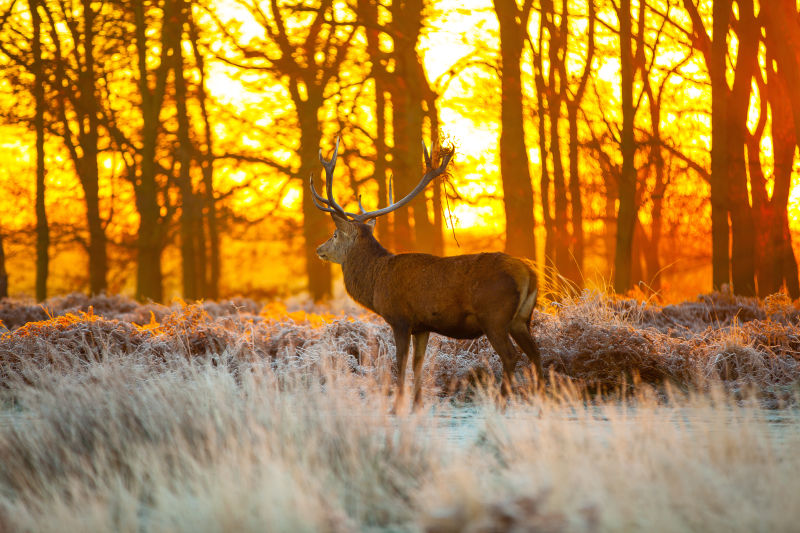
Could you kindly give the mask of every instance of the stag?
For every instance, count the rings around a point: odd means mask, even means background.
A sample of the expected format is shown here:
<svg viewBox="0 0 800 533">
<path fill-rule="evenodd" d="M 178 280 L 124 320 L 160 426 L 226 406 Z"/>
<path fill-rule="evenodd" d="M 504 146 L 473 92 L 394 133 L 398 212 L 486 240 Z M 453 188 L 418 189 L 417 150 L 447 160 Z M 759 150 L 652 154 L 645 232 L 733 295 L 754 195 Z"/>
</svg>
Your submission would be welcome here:
<svg viewBox="0 0 800 533">
<path fill-rule="evenodd" d="M 355 301 L 381 316 L 392 328 L 395 343 L 399 386 L 393 410 L 398 413 L 403 401 L 405 374 L 410 342 L 413 336 L 414 409 L 421 404 L 421 375 L 429 334 L 433 332 L 457 339 L 470 339 L 485 335 L 501 359 L 504 369 L 502 391 L 509 393 L 518 356 L 511 342 L 511 337 L 533 363 L 539 379 L 543 376 L 540 356 L 537 345 L 530 333 L 529 325 L 538 294 L 537 278 L 530 262 L 501 253 L 484 253 L 442 257 L 421 253 L 391 253 L 382 246 L 373 235 L 376 219 L 407 204 L 438 176 L 444 173 L 453 155 L 453 148 L 440 151 L 440 164 L 434 167 L 424 141 L 423 148 L 426 171 L 417 186 L 403 198 L 382 209 L 366 212 L 359 201 L 360 213 L 347 212 L 334 200 L 332 188 L 339 143 L 338 138 L 331 160 L 325 160 L 320 149 L 319 157 L 325 172 L 326 199 L 315 189 L 313 173 L 310 179 L 310 187 L 315 206 L 332 216 L 336 229 L 331 238 L 318 247 L 317 254 L 321 259 L 341 265 L 346 290 Z"/>
</svg>

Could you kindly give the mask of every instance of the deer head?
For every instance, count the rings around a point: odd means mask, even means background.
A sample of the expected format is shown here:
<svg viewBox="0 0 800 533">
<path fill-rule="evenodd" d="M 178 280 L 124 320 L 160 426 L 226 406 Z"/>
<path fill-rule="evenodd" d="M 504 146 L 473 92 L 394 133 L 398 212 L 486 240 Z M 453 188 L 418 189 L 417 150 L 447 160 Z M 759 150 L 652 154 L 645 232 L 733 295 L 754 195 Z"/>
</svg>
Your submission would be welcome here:
<svg viewBox="0 0 800 533">
<path fill-rule="evenodd" d="M 322 259 L 333 263 L 342 264 L 352 248 L 360 238 L 366 238 L 372 235 L 375 224 L 375 219 L 371 219 L 365 223 L 345 219 L 334 213 L 333 212 L 332 217 L 336 226 L 334 233 L 330 238 L 317 248 L 317 255 Z"/>
<path fill-rule="evenodd" d="M 319 155 L 320 161 L 325 170 L 326 178 L 326 193 L 327 199 L 322 197 L 315 189 L 313 172 L 310 178 L 310 186 L 314 203 L 320 210 L 330 213 L 336 226 L 336 230 L 331 238 L 317 248 L 317 254 L 321 259 L 339 264 L 343 263 L 349 252 L 359 239 L 372 238 L 374 228 L 377 217 L 391 212 L 407 204 L 416 196 L 434 179 L 444 172 L 453 155 L 454 151 L 452 147 L 441 151 L 441 160 L 440 165 L 434 168 L 427 148 L 423 141 L 423 150 L 426 167 L 426 171 L 419 183 L 408 195 L 396 202 L 392 202 L 392 194 L 390 186 L 390 205 L 374 211 L 365 211 L 359 198 L 360 214 L 347 212 L 333 199 L 332 186 L 333 175 L 338 155 L 339 139 L 337 138 L 336 146 L 330 160 L 325 160 L 320 149 Z"/>
</svg>

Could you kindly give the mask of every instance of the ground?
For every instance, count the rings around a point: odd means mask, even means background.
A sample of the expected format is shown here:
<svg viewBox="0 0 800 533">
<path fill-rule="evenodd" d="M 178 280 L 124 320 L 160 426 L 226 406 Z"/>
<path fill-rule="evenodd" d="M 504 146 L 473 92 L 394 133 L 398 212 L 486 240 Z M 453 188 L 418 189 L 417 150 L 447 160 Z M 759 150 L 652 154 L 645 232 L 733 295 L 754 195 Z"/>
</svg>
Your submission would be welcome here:
<svg viewBox="0 0 800 533">
<path fill-rule="evenodd" d="M 502 366 L 486 340 L 458 341 L 432 335 L 425 368 L 424 409 L 414 414 L 389 415 L 394 376 L 392 333 L 380 318 L 349 306 L 344 312 L 297 302 L 262 305 L 246 300 L 145 306 L 120 297 L 69 295 L 40 305 L 10 299 L 0 305 L 4 331 L 0 339 L 0 457 L 0 530 L 264 530 L 403 530 L 420 531 L 791 530 L 800 518 L 793 500 L 800 486 L 798 387 L 800 380 L 800 315 L 789 300 L 776 296 L 762 303 L 714 294 L 677 305 L 663 306 L 587 292 L 570 299 L 541 305 L 531 325 L 552 382 L 538 393 L 524 357 L 518 367 L 515 393 L 508 401 L 495 394 Z"/>
</svg>

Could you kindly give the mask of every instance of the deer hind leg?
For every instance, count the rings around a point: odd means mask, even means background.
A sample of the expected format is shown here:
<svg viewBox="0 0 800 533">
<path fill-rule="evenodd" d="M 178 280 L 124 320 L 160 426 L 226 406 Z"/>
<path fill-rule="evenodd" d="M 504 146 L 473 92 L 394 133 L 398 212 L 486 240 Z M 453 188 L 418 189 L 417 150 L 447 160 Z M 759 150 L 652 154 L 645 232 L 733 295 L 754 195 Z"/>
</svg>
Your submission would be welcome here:
<svg viewBox="0 0 800 533">
<path fill-rule="evenodd" d="M 537 374 L 537 378 L 541 381 L 544 376 L 539 349 L 535 340 L 530 333 L 526 322 L 514 321 L 511 327 L 511 335 L 520 348 L 534 365 Z"/>
<path fill-rule="evenodd" d="M 414 409 L 418 408 L 421 404 L 421 393 L 422 369 L 430 333 L 424 332 L 413 336 L 414 347 L 413 360 L 413 364 L 414 382 L 413 386 L 414 390 L 413 403 Z"/>
<path fill-rule="evenodd" d="M 520 348 L 534 365 L 539 379 L 541 380 L 544 376 L 540 355 L 537 344 L 535 340 L 530 333 L 529 326 L 533 309 L 535 306 L 538 294 L 538 287 L 529 293 L 526 290 L 521 297 L 519 306 L 511 322 L 510 331 L 512 337 Z"/>
<path fill-rule="evenodd" d="M 484 331 L 490 343 L 500 357 L 504 368 L 503 382 L 501 391 L 505 397 L 510 393 L 517 361 L 518 355 L 516 350 L 511 342 L 507 328 L 491 328 Z"/>
<path fill-rule="evenodd" d="M 396 349 L 396 358 L 398 374 L 397 379 L 397 392 L 394 406 L 392 410 L 393 413 L 399 413 L 402 403 L 405 389 L 404 385 L 410 338 L 410 333 L 404 329 L 393 327 L 394 337 Z"/>
</svg>

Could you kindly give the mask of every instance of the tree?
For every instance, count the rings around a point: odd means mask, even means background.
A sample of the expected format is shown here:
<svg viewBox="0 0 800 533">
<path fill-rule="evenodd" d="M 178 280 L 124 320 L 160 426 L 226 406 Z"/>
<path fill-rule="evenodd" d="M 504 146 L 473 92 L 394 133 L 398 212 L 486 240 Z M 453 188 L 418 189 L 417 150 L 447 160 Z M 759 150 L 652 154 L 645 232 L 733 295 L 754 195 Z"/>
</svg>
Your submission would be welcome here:
<svg viewBox="0 0 800 533">
<path fill-rule="evenodd" d="M 232 45 L 232 50 L 219 56 L 225 63 L 246 71 L 267 74 L 284 82 L 295 113 L 300 134 L 299 146 L 296 153 L 300 161 L 299 170 L 293 175 L 302 182 L 303 237 L 309 293 L 316 301 L 331 295 L 331 269 L 328 263 L 320 261 L 316 255 L 316 247 L 328 237 L 329 218 L 315 207 L 306 183 L 310 174 L 319 172 L 318 152 L 321 145 L 321 120 L 319 116 L 324 104 L 328 86 L 338 74 L 358 26 L 353 20 L 341 20 L 331 0 L 322 0 L 295 6 L 280 6 L 277 0 L 271 0 L 266 11 L 262 10 L 261 3 L 255 0 L 238 0 L 237 4 L 248 11 L 263 29 L 265 35 L 246 40 L 229 28 L 217 16 L 217 27 Z M 303 31 L 288 33 L 286 20 L 293 19 L 293 24 L 298 25 L 297 17 L 304 20 Z"/>
<path fill-rule="evenodd" d="M 392 15 L 390 31 L 394 45 L 392 54 L 395 66 L 394 71 L 388 79 L 391 98 L 392 128 L 394 140 L 392 168 L 395 181 L 395 196 L 400 199 L 412 190 L 423 173 L 422 154 L 423 127 L 426 113 L 424 107 L 431 100 L 428 96 L 430 89 L 423 66 L 416 50 L 422 27 L 422 12 L 424 4 L 422 0 L 393 0 L 390 10 Z M 425 195 L 419 195 L 414 201 L 394 212 L 394 237 L 396 249 L 404 251 L 436 252 L 435 245 L 437 238 L 434 231 L 441 233 L 441 225 L 436 229 L 428 216 L 428 209 Z M 412 232 L 411 219 L 414 223 Z"/>
<path fill-rule="evenodd" d="M 503 187 L 503 198 L 505 209 L 506 231 L 506 252 L 514 256 L 536 258 L 536 250 L 534 233 L 533 194 L 524 131 L 523 108 L 520 60 L 527 32 L 527 24 L 532 6 L 532 0 L 526 0 L 522 8 L 517 6 L 516 1 L 494 0 L 494 7 L 499 23 L 500 31 L 502 74 L 502 89 L 500 151 L 500 168 Z"/>
<path fill-rule="evenodd" d="M 174 94 L 177 123 L 177 157 L 180 167 L 177 181 L 181 196 L 180 229 L 181 252 L 183 272 L 183 297 L 192 300 L 200 298 L 205 294 L 205 264 L 206 260 L 205 241 L 205 230 L 203 222 L 202 201 L 196 192 L 192 176 L 192 169 L 196 152 L 192 138 L 190 120 L 187 103 L 188 97 L 186 84 L 182 42 L 183 38 L 183 30 L 188 18 L 188 6 L 184 0 L 171 0 L 175 2 L 174 12 L 175 22 L 168 25 L 170 31 L 165 33 L 165 45 L 172 48 L 172 66 L 174 81 Z"/>
<path fill-rule="evenodd" d="M 8 274 L 6 268 L 4 241 L 3 235 L 0 232 L 0 298 L 4 298 L 8 297 Z"/>
<path fill-rule="evenodd" d="M 728 265 L 733 292 L 747 296 L 755 296 L 755 224 L 748 194 L 748 178 L 746 161 L 747 121 L 753 77 L 758 66 L 758 49 L 760 41 L 760 25 L 756 17 L 752 0 L 737 2 L 739 17 L 736 25 L 737 45 L 735 73 L 732 87 L 728 88 L 726 57 L 728 51 L 727 36 L 730 26 L 732 4 L 731 0 L 713 0 L 713 40 L 709 38 L 697 7 L 693 1 L 685 0 L 684 4 L 692 20 L 695 41 L 705 57 L 711 79 L 712 91 L 712 160 L 711 185 L 713 266 L 715 289 L 727 283 Z M 728 234 L 730 228 L 730 255 L 728 249 Z"/>
<path fill-rule="evenodd" d="M 47 282 L 49 266 L 49 243 L 50 237 L 49 228 L 45 206 L 45 151 L 44 147 L 45 137 L 45 85 L 47 81 L 44 69 L 42 53 L 41 18 L 38 6 L 41 0 L 30 0 L 29 7 L 33 32 L 33 38 L 31 43 L 32 59 L 31 68 L 35 77 L 33 91 L 35 106 L 34 128 L 36 135 L 36 198 L 35 202 L 36 216 L 36 301 L 44 301 L 47 296 Z"/>
<path fill-rule="evenodd" d="M 44 147 L 44 131 L 48 128 L 63 140 L 84 193 L 85 213 L 89 237 L 87 242 L 83 241 L 89 257 L 89 290 L 93 295 L 106 290 L 108 265 L 107 252 L 106 222 L 101 214 L 99 191 L 99 109 L 97 87 L 100 67 L 96 64 L 96 28 L 105 20 L 93 9 L 91 0 L 81 0 L 77 9 L 67 4 L 34 0 L 29 4 L 30 22 L 22 21 L 20 27 L 5 29 L 19 35 L 34 34 L 31 39 L 19 39 L 0 42 L 0 50 L 19 67 L 34 75 L 34 84 L 23 88 L 34 96 L 35 105 L 34 128 L 37 132 L 37 257 L 37 271 L 40 282 L 37 296 L 42 297 L 46 288 L 46 257 L 48 244 L 46 214 L 44 210 Z M 50 71 L 44 69 L 42 43 L 42 13 L 47 20 L 47 29 L 54 68 Z M 44 114 L 47 89 L 47 98 L 52 100 L 54 119 L 45 123 Z"/>
<path fill-rule="evenodd" d="M 561 12 L 557 14 L 553 0 L 544 0 L 542 6 L 538 45 L 534 49 L 534 73 L 537 87 L 538 119 L 540 127 L 540 150 L 542 165 L 542 197 L 545 225 L 547 232 L 546 254 L 552 261 L 559 274 L 580 285 L 584 254 L 583 211 L 579 171 L 578 114 L 588 82 L 594 54 L 595 2 L 591 0 L 587 1 L 588 34 L 584 66 L 577 85 L 570 95 L 570 80 L 573 75 L 570 71 L 568 56 L 573 52 L 570 48 L 570 23 L 569 2 L 562 1 Z M 567 185 L 561 142 L 561 108 L 565 105 L 567 109 L 568 125 L 568 159 L 569 185 Z M 552 159 L 555 214 L 551 213 L 549 193 L 550 180 L 547 166 L 548 152 Z M 546 115 L 550 123 L 549 150 L 547 150 L 545 120 Z M 548 51 L 547 63 L 542 53 L 546 47 Z M 549 40 L 545 43 L 544 34 L 546 29 Z M 568 220 L 572 226 L 571 233 L 568 227 Z M 544 75 L 545 69 L 548 74 L 546 81 Z M 558 14 L 560 22 L 555 21 Z"/>
<path fill-rule="evenodd" d="M 767 39 L 774 43 L 771 49 L 779 68 L 779 72 L 789 87 L 795 88 L 800 86 L 800 20 L 796 3 L 789 0 L 775 0 L 770 2 L 763 2 L 763 10 L 767 35 Z M 800 140 L 800 93 L 794 89 L 788 94 L 793 113 L 793 121 L 796 137 Z"/>
<path fill-rule="evenodd" d="M 567 94 L 566 101 L 568 114 L 569 134 L 569 185 L 571 204 L 572 239 L 573 245 L 572 258 L 579 274 L 572 278 L 573 282 L 580 284 L 582 279 L 580 275 L 583 270 L 585 252 L 583 222 L 583 203 L 581 193 L 581 184 L 579 167 L 578 120 L 578 114 L 585 92 L 592 67 L 595 49 L 595 42 L 594 35 L 595 31 L 596 13 L 595 0 L 588 0 L 588 22 L 587 49 L 585 62 L 578 86 L 571 97 Z"/>
<path fill-rule="evenodd" d="M 621 78 L 622 112 L 621 150 L 622 156 L 622 165 L 619 184 L 619 207 L 617 217 L 617 233 L 615 255 L 614 288 L 617 293 L 625 293 L 632 287 L 631 269 L 634 226 L 637 214 L 636 198 L 636 170 L 634 164 L 635 151 L 634 126 L 635 110 L 633 100 L 633 90 L 634 74 L 632 44 L 631 0 L 621 0 L 619 9 Z M 640 5 L 639 9 L 643 10 L 644 6 Z"/>
<path fill-rule="evenodd" d="M 97 67 L 95 47 L 96 28 L 101 22 L 91 0 L 80 0 L 80 11 L 71 10 L 63 3 L 58 3 L 58 15 L 70 32 L 71 46 L 62 43 L 62 37 L 58 34 L 54 12 L 43 4 L 50 20 L 51 40 L 55 46 L 56 73 L 54 83 L 57 94 L 62 136 L 73 161 L 84 192 L 89 239 L 87 247 L 89 258 L 89 288 L 91 295 L 103 292 L 107 286 L 107 241 L 104 221 L 100 212 L 98 156 L 100 152 L 99 143 L 99 98 L 96 90 L 99 77 Z"/>
<path fill-rule="evenodd" d="M 387 133 L 387 122 L 386 117 L 388 89 L 391 82 L 386 67 L 388 55 L 380 49 L 380 35 L 383 28 L 380 24 L 379 7 L 377 0 L 358 0 L 357 5 L 358 16 L 365 29 L 367 44 L 367 49 L 370 59 L 375 87 L 375 136 L 373 143 L 375 151 L 374 176 L 378 189 L 378 209 L 386 207 L 388 199 L 387 176 L 388 165 L 387 157 L 389 150 L 386 143 Z M 388 227 L 390 222 L 388 218 L 377 225 L 375 231 L 380 241 L 385 243 L 390 249 L 396 249 L 394 242 L 394 232 Z M 404 212 L 407 220 L 407 208 Z M 398 216 L 396 212 L 392 217 Z"/>
<path fill-rule="evenodd" d="M 199 80 L 197 90 L 197 99 L 202 119 L 203 142 L 195 143 L 194 148 L 201 167 L 208 235 L 207 257 L 208 267 L 203 272 L 205 290 L 203 296 L 216 300 L 219 296 L 219 283 L 221 272 L 220 241 L 220 235 L 214 184 L 214 139 L 208 103 L 206 84 L 207 76 L 204 56 L 200 49 L 199 42 L 199 31 L 190 6 L 186 11 L 188 27 L 188 36 L 193 52 L 195 64 L 199 74 Z M 200 262 L 205 266 L 205 256 Z"/>
<path fill-rule="evenodd" d="M 729 90 L 726 78 L 727 69 L 726 60 L 728 50 L 727 37 L 731 13 L 731 0 L 714 0 L 713 5 L 712 39 L 710 45 L 706 60 L 711 81 L 712 103 L 711 117 L 712 125 L 711 172 L 711 192 L 712 270 L 713 288 L 719 290 L 725 285 L 730 283 L 730 271 L 729 248 L 730 244 L 728 214 L 729 206 L 727 194 L 728 153 L 727 123 Z M 693 4 L 686 0 L 687 8 L 692 15 L 696 34 L 705 38 L 707 34 L 701 23 Z"/>
</svg>

